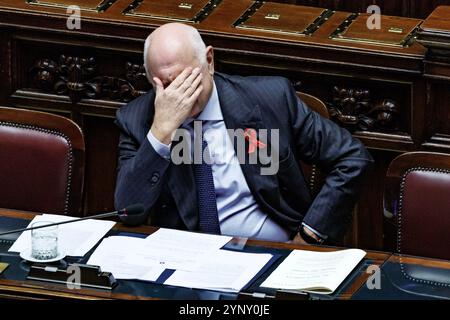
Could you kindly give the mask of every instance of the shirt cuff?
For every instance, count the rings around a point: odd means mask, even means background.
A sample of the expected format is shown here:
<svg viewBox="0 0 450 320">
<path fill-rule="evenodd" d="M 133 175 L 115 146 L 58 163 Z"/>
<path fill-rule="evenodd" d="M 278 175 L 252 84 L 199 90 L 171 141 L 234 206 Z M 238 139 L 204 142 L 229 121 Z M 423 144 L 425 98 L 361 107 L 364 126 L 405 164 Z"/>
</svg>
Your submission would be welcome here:
<svg viewBox="0 0 450 320">
<path fill-rule="evenodd" d="M 321 233 L 316 230 L 308 225 L 304 223 L 302 223 L 302 226 L 306 227 L 308 229 L 312 232 L 319 237 L 324 240 L 328 238 L 328 236 Z"/>
<path fill-rule="evenodd" d="M 170 150 L 171 144 L 167 145 L 161 142 L 156 138 L 155 138 L 150 129 L 147 135 L 147 138 L 149 142 L 157 153 L 162 157 L 167 160 L 170 160 Z"/>
</svg>

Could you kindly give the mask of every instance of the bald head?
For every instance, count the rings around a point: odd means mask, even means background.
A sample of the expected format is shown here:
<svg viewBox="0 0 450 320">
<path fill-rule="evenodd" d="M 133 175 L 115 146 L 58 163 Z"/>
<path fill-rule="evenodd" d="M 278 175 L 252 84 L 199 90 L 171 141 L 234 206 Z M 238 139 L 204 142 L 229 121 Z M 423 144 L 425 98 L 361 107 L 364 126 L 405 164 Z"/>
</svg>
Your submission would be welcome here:
<svg viewBox="0 0 450 320">
<path fill-rule="evenodd" d="M 192 116 L 198 115 L 205 107 L 211 95 L 213 87 L 214 64 L 213 49 L 211 46 L 206 47 L 199 33 L 194 27 L 179 23 L 169 23 L 159 27 L 149 35 L 145 42 L 144 51 L 144 65 L 148 79 L 155 88 L 155 78 L 159 84 L 160 81 L 165 89 L 187 68 L 195 69 L 199 68 L 202 78 L 201 85 L 203 89 L 192 109 Z"/>
<path fill-rule="evenodd" d="M 206 65 L 206 47 L 199 33 L 194 27 L 179 23 L 169 23 L 158 28 L 148 36 L 145 43 L 144 50 L 144 66 L 150 81 L 155 74 L 155 71 L 162 68 L 168 68 L 176 64 L 182 64 L 188 66 L 195 63 L 201 66 Z"/>
</svg>

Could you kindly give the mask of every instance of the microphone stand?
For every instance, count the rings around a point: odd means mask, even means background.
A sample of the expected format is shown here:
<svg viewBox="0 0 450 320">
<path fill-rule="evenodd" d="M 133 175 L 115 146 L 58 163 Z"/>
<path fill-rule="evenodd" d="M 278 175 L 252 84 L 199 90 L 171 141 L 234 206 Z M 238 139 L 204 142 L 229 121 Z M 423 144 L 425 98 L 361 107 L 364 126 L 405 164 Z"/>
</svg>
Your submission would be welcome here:
<svg viewBox="0 0 450 320">
<path fill-rule="evenodd" d="M 79 285 L 93 288 L 110 290 L 118 284 L 111 272 L 102 272 L 99 266 L 92 266 L 75 263 L 74 265 L 78 267 L 83 274 L 82 280 L 80 281 Z M 123 218 L 138 215 L 144 212 L 144 207 L 140 204 L 135 204 L 121 210 L 105 213 L 95 215 L 61 222 L 52 223 L 35 227 L 23 228 L 0 233 L 0 236 L 32 230 L 82 221 L 96 218 L 98 219 L 112 217 L 118 217 Z M 28 274 L 27 279 L 50 282 L 69 284 L 68 271 L 64 269 L 56 268 L 56 270 L 49 270 L 43 265 L 32 265 Z"/>
<path fill-rule="evenodd" d="M 16 233 L 43 228 L 70 223 L 87 220 L 96 218 L 97 219 L 126 215 L 126 211 L 125 209 L 123 210 L 106 213 L 96 215 L 87 217 L 79 218 L 77 219 L 60 222 L 34 227 L 25 228 L 13 230 L 1 233 L 0 232 L 0 236 Z"/>
</svg>

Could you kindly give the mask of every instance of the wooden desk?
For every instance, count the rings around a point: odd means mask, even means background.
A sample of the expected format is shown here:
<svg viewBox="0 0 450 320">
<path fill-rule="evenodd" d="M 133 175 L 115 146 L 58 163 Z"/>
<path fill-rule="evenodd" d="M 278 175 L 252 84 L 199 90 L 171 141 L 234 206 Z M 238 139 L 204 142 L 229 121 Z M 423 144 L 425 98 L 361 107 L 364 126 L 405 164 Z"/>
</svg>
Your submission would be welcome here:
<svg viewBox="0 0 450 320">
<path fill-rule="evenodd" d="M 54 298 L 63 299 L 80 299 L 84 300 L 105 299 L 158 299 L 158 296 L 152 297 L 143 297 L 138 295 L 117 293 L 115 290 L 109 291 L 94 290 L 88 289 L 70 290 L 66 286 L 34 281 L 17 281 L 4 279 L 4 276 L 0 275 L 0 298 L 35 299 L 50 299 Z M 262 241 L 248 240 L 245 245 L 256 247 L 286 249 L 290 250 L 295 249 L 300 249 L 316 251 L 332 251 L 337 248 L 308 246 L 283 243 L 266 242 Z M 354 280 L 348 288 L 337 297 L 339 299 L 350 299 L 355 292 L 365 283 L 370 274 L 363 272 Z M 28 212 L 22 212 L 14 210 L 0 209 L 0 216 L 31 220 L 36 215 Z M 375 252 L 369 251 L 366 258 L 372 261 L 373 265 L 379 266 L 385 262 L 390 257 L 390 253 Z M 146 227 L 128 228 L 120 224 L 116 224 L 115 228 L 121 231 L 150 234 L 157 230 L 157 228 L 145 226 Z M 241 242 L 244 240 L 239 238 L 234 238 L 231 242 Z"/>
</svg>

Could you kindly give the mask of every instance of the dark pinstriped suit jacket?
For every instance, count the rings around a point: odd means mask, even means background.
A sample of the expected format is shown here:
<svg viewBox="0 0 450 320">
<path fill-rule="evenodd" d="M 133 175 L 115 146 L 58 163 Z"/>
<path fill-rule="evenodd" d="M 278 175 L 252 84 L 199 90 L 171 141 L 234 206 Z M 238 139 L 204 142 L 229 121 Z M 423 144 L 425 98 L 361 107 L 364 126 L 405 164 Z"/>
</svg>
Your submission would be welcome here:
<svg viewBox="0 0 450 320">
<path fill-rule="evenodd" d="M 297 98 L 296 93 L 288 80 L 280 77 L 239 77 L 216 73 L 214 78 L 225 122 L 228 129 L 280 129 L 280 168 L 276 175 L 265 176 L 260 174 L 261 164 L 242 164 L 241 166 L 249 187 L 261 209 L 283 226 L 295 233 L 303 221 L 311 227 L 333 239 L 341 239 L 351 219 L 351 214 L 364 173 L 373 160 L 362 144 L 351 136 L 349 132 L 310 110 Z M 136 203 L 142 203 L 146 209 L 152 225 L 179 229 L 198 230 L 198 214 L 196 189 L 191 164 L 175 165 L 159 156 L 148 141 L 146 137 L 153 120 L 155 93 L 151 91 L 121 108 L 117 113 L 117 124 L 120 128 L 119 159 L 115 204 L 117 209 Z M 298 164 L 298 160 L 317 164 L 327 175 L 326 183 L 315 199 L 311 198 L 304 176 Z"/>
</svg>

